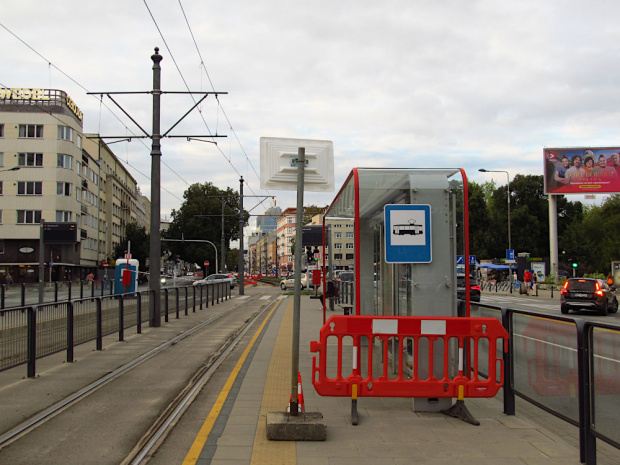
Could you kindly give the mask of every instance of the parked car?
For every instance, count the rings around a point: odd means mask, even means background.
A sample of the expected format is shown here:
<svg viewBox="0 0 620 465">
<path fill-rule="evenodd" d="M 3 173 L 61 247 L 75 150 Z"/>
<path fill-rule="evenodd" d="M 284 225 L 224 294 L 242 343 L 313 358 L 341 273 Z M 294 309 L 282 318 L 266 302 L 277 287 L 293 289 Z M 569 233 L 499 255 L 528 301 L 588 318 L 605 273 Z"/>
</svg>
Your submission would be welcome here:
<svg viewBox="0 0 620 465">
<path fill-rule="evenodd" d="M 570 278 L 566 282 L 561 291 L 561 313 L 566 314 L 571 310 L 594 310 L 604 316 L 610 313 L 616 313 L 618 310 L 618 301 L 606 282 L 600 279 L 584 278 Z"/>
<path fill-rule="evenodd" d="M 280 282 L 280 286 L 282 290 L 290 289 L 294 289 L 295 283 L 294 274 L 290 274 L 292 275 L 284 279 Z M 301 289 L 303 290 L 311 284 L 312 279 L 310 274 L 306 273 L 301 273 Z"/>
<path fill-rule="evenodd" d="M 213 282 L 222 280 L 226 280 L 230 281 L 230 288 L 233 289 L 238 284 L 237 280 L 233 275 L 229 274 L 212 274 L 203 279 L 197 280 L 193 282 L 194 287 L 196 285 L 207 284 Z"/>
<path fill-rule="evenodd" d="M 353 271 L 344 271 L 339 273 L 336 279 L 339 281 L 353 282 L 355 278 L 355 272 Z"/>
<path fill-rule="evenodd" d="M 470 277 L 469 288 L 470 301 L 475 302 L 480 302 L 481 295 L 481 291 L 479 283 L 475 278 Z M 457 275 L 457 299 L 465 300 L 466 296 L 465 292 L 466 280 L 466 275 Z"/>
</svg>

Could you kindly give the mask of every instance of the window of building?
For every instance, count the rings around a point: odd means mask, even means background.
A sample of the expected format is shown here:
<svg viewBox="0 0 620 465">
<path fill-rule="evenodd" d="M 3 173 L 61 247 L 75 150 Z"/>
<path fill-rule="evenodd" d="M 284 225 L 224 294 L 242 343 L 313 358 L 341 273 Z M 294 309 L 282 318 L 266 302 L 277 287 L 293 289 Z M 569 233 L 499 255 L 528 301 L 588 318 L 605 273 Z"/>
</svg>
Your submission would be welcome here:
<svg viewBox="0 0 620 465">
<path fill-rule="evenodd" d="M 3 183 L 4 182 L 0 181 L 0 195 L 3 195 Z"/>
<path fill-rule="evenodd" d="M 17 224 L 36 224 L 40 223 L 41 219 L 41 210 L 17 210 Z"/>
<path fill-rule="evenodd" d="M 352 232 L 346 232 L 346 238 L 352 238 L 354 237 L 354 233 Z"/>
<path fill-rule="evenodd" d="M 73 142 L 73 130 L 71 127 L 58 125 L 58 139 L 61 139 Z"/>
<path fill-rule="evenodd" d="M 342 224 L 334 224 L 334 226 L 333 224 L 334 228 L 342 228 Z"/>
<path fill-rule="evenodd" d="M 43 167 L 43 153 L 18 153 L 18 166 L 32 166 Z"/>
<path fill-rule="evenodd" d="M 77 135 L 77 145 L 79 149 L 82 149 L 82 137 L 81 135 Z"/>
<path fill-rule="evenodd" d="M 61 195 L 70 196 L 72 195 L 72 185 L 71 183 L 63 182 L 57 182 L 57 195 Z"/>
<path fill-rule="evenodd" d="M 4 136 L 4 124 L 0 124 L 0 138 L 3 138 Z"/>
<path fill-rule="evenodd" d="M 72 165 L 73 157 L 69 155 L 59 153 L 58 155 L 57 153 L 57 167 L 69 169 L 72 169 Z"/>
<path fill-rule="evenodd" d="M 0 152 L 0 167 L 4 167 L 4 153 L 2 152 Z"/>
<path fill-rule="evenodd" d="M 2 220 L 2 210 L 0 210 L 0 223 L 1 225 L 3 221 Z M 3 241 L 2 244 L 4 244 Z"/>
<path fill-rule="evenodd" d="M 353 228 L 353 224 L 351 223 L 349 223 L 345 225 L 347 226 L 345 227 L 349 228 Z"/>
<path fill-rule="evenodd" d="M 18 182 L 18 186 L 17 195 L 42 195 L 42 182 L 37 182 L 31 181 L 25 182 L 22 181 Z"/>
<path fill-rule="evenodd" d="M 72 212 L 70 211 L 56 211 L 56 222 L 72 222 Z"/>
<path fill-rule="evenodd" d="M 334 243 L 334 248 L 337 249 L 342 249 L 342 243 Z"/>
<path fill-rule="evenodd" d="M 346 245 L 346 249 L 354 249 L 354 244 L 352 243 L 347 243 Z"/>
<path fill-rule="evenodd" d="M 24 125 L 19 125 L 19 138 L 43 138 L 43 125 L 26 124 Z"/>
<path fill-rule="evenodd" d="M 5 246 L 4 241 L 0 241 L 0 254 L 4 254 L 5 252 Z M 0 212 L 0 224 L 1 222 L 1 210 Z"/>
<path fill-rule="evenodd" d="M 342 233 L 340 232 L 336 232 L 335 234 L 334 232 L 334 237 L 337 238 L 342 238 Z"/>
<path fill-rule="evenodd" d="M 293 217 L 287 217 L 287 223 L 289 223 L 290 224 L 295 222 L 295 218 Z"/>
<path fill-rule="evenodd" d="M 337 260 L 342 260 L 342 254 L 340 253 L 341 254 L 336 253 L 335 255 L 334 253 L 334 259 Z"/>
<path fill-rule="evenodd" d="M 354 258 L 354 254 L 346 254 L 346 260 L 353 260 Z"/>
</svg>

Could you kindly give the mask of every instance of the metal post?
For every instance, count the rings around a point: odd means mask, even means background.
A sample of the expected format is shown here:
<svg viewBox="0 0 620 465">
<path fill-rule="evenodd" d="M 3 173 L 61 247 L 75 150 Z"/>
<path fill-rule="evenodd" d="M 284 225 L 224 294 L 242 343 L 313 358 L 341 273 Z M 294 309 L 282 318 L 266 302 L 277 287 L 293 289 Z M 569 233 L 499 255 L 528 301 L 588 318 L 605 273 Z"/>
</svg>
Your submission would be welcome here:
<svg viewBox="0 0 620 465">
<path fill-rule="evenodd" d="M 39 304 L 44 304 L 44 265 L 45 267 L 44 258 L 44 226 L 45 220 L 41 217 L 40 224 L 40 230 L 39 253 Z"/>
<path fill-rule="evenodd" d="M 225 199 L 221 199 L 222 204 L 221 221 L 221 251 L 220 249 L 221 258 L 220 262 L 222 266 L 219 272 L 224 273 L 226 269 L 225 258 L 225 226 L 224 215 Z"/>
<path fill-rule="evenodd" d="M 243 232 L 244 226 L 243 203 L 243 187 L 244 181 L 242 176 L 240 179 L 240 188 L 239 192 L 240 200 L 239 225 L 239 257 L 238 261 L 239 283 L 239 295 L 244 295 L 244 239 Z"/>
<path fill-rule="evenodd" d="M 302 257 L 303 251 L 302 247 L 304 180 L 305 156 L 305 148 L 301 147 L 298 150 L 297 166 L 298 170 L 297 185 L 296 237 L 295 242 L 295 254 L 294 259 L 295 273 L 293 329 L 292 354 L 291 391 L 290 416 L 298 416 L 298 383 L 299 361 L 300 319 L 301 277 Z"/>
<path fill-rule="evenodd" d="M 151 212 L 150 235 L 150 274 L 149 285 L 152 295 L 149 301 L 149 326 L 158 328 L 161 324 L 160 303 L 161 290 L 160 255 L 161 246 L 160 229 L 160 207 L 161 201 L 160 184 L 161 178 L 160 111 L 161 89 L 161 70 L 160 63 L 163 57 L 158 54 L 159 50 L 156 46 L 155 53 L 151 57 L 153 64 L 153 126 L 151 155 L 152 159 L 151 176 Z"/>
</svg>

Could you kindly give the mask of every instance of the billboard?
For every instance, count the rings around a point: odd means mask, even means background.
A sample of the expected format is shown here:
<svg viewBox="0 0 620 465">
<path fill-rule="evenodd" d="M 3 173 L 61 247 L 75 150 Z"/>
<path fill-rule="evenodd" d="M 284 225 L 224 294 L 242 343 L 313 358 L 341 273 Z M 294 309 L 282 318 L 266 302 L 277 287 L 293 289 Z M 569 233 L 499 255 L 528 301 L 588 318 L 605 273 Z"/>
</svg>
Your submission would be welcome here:
<svg viewBox="0 0 620 465">
<path fill-rule="evenodd" d="M 603 148 L 544 148 L 545 170 L 545 192 L 549 194 L 581 194 L 614 193 L 620 192 L 620 147 L 607 147 Z"/>
</svg>

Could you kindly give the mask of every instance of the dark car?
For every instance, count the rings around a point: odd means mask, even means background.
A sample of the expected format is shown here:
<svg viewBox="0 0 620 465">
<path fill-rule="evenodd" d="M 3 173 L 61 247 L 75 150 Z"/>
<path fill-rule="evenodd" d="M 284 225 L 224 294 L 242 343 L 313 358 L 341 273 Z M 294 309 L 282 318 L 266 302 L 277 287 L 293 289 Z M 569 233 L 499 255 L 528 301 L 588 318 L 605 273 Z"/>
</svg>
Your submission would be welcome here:
<svg viewBox="0 0 620 465">
<path fill-rule="evenodd" d="M 606 282 L 600 279 L 584 278 L 572 278 L 567 280 L 561 291 L 561 313 L 566 314 L 571 310 L 593 310 L 605 316 L 609 313 L 616 313 L 618 310 L 618 301 Z"/>
<path fill-rule="evenodd" d="M 481 294 L 480 286 L 478 282 L 475 278 L 470 278 L 470 288 L 469 286 L 470 301 L 476 302 L 480 302 Z M 466 276 L 457 276 L 457 299 L 465 300 L 466 294 L 465 296 Z"/>
</svg>

